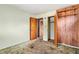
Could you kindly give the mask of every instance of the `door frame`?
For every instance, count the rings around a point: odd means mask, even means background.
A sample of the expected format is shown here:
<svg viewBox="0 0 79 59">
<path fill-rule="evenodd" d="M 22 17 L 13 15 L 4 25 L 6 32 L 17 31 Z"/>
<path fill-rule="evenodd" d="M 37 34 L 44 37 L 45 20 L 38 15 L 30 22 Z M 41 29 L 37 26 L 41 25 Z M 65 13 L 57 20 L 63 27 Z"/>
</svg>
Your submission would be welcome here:
<svg viewBox="0 0 79 59">
<path fill-rule="evenodd" d="M 57 47 L 58 47 L 58 33 L 57 22 L 58 19 L 56 18 L 59 16 L 55 15 L 54 18 L 54 39 L 55 37 L 54 42 L 54 46 Z"/>
<path fill-rule="evenodd" d="M 57 25 L 57 16 L 55 15 L 53 16 L 49 16 L 48 19 L 48 42 L 50 39 L 50 22 L 49 24 L 50 20 L 49 18 L 51 17 L 54 17 L 54 41 L 53 42 L 55 47 L 59 46 L 58 45 L 58 38 Z"/>
<path fill-rule="evenodd" d="M 50 37 L 50 18 L 55 16 L 49 16 L 48 19 L 48 41 L 51 40 Z"/>
</svg>

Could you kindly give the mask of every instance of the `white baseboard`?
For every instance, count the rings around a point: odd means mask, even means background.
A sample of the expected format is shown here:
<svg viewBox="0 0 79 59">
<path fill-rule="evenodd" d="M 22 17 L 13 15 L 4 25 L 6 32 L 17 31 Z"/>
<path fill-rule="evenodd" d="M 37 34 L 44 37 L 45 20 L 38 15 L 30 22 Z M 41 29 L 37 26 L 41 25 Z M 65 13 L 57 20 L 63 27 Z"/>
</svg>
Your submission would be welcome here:
<svg viewBox="0 0 79 59">
<path fill-rule="evenodd" d="M 70 47 L 79 49 L 79 47 L 74 46 L 62 43 L 58 43 L 58 44 Z"/>
</svg>

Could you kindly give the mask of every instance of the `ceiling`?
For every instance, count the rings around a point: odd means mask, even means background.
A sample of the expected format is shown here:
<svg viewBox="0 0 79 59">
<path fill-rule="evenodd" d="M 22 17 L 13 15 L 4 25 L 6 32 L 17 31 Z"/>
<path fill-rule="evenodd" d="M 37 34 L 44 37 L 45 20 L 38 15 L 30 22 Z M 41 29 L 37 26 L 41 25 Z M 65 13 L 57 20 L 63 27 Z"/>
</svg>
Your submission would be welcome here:
<svg viewBox="0 0 79 59">
<path fill-rule="evenodd" d="M 15 4 L 12 6 L 14 6 L 29 13 L 32 14 L 37 15 L 38 14 L 45 13 L 49 11 L 57 10 L 57 9 L 65 7 L 71 5 L 69 4 Z"/>
</svg>

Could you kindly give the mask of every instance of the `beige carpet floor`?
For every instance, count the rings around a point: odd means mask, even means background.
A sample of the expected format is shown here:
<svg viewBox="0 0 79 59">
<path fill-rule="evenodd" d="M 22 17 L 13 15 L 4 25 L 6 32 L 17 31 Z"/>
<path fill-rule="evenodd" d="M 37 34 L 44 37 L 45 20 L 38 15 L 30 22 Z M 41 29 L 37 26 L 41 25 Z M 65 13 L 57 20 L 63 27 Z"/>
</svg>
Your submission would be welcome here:
<svg viewBox="0 0 79 59">
<path fill-rule="evenodd" d="M 0 54 L 78 54 L 79 53 L 79 49 L 67 47 L 68 46 L 62 46 L 62 45 L 57 48 L 56 49 L 53 45 L 53 42 L 50 42 L 49 40 L 49 42 L 38 39 L 36 40 L 30 41 L 19 44 L 14 46 L 10 47 L 0 50 Z"/>
</svg>

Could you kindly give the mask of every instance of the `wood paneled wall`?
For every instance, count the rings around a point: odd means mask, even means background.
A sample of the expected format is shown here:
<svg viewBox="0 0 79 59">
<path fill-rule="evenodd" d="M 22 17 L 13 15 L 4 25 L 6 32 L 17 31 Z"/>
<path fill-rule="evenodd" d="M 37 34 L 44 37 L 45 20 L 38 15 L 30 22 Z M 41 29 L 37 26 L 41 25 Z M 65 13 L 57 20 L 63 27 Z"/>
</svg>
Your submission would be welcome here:
<svg viewBox="0 0 79 59">
<path fill-rule="evenodd" d="M 58 38 L 58 43 L 62 43 L 73 46 L 79 47 L 79 5 L 75 5 L 61 9 L 57 10 L 57 33 L 58 37 L 57 40 Z"/>
</svg>

